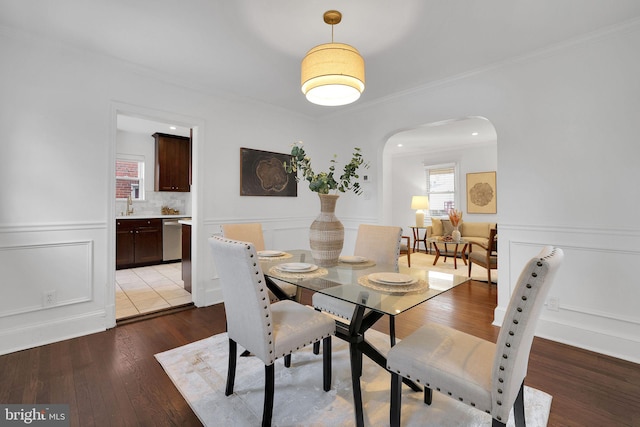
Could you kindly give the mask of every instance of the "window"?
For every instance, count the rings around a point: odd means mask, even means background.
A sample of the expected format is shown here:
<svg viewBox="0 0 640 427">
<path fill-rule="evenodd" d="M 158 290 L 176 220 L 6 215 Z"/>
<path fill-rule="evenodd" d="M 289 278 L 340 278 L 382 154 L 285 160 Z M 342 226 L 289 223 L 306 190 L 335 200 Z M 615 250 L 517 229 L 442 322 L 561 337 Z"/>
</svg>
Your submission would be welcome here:
<svg viewBox="0 0 640 427">
<path fill-rule="evenodd" d="M 447 216 L 450 209 L 455 209 L 456 191 L 456 164 L 447 164 L 445 165 L 426 166 L 427 193 L 429 200 L 429 215 L 434 217 Z"/>
<path fill-rule="evenodd" d="M 141 160 L 129 158 L 116 158 L 116 199 L 127 199 L 130 195 L 133 200 L 144 200 L 144 160 Z"/>
</svg>

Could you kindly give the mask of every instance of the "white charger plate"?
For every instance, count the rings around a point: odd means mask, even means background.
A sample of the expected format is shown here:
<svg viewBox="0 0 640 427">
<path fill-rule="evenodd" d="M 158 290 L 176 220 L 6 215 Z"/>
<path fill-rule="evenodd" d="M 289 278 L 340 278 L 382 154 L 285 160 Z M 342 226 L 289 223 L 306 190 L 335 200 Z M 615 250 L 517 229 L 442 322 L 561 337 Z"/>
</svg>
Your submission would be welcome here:
<svg viewBox="0 0 640 427">
<path fill-rule="evenodd" d="M 367 262 L 368 260 L 367 258 L 360 256 L 340 256 L 339 259 L 341 262 L 354 264 Z"/>
<path fill-rule="evenodd" d="M 303 272 L 309 272 L 317 270 L 318 266 L 313 264 L 303 263 L 283 263 L 276 266 L 279 270 L 286 272 L 292 272 L 296 273 Z"/>
<path fill-rule="evenodd" d="M 386 285 L 390 285 L 403 286 L 415 284 L 418 280 L 418 279 L 410 275 L 400 273 L 384 272 L 376 273 L 369 274 L 367 278 L 371 281 L 377 283 Z"/>
<path fill-rule="evenodd" d="M 263 250 L 257 252 L 258 256 L 265 257 L 276 257 L 280 256 L 284 254 L 284 252 L 275 250 Z"/>
</svg>

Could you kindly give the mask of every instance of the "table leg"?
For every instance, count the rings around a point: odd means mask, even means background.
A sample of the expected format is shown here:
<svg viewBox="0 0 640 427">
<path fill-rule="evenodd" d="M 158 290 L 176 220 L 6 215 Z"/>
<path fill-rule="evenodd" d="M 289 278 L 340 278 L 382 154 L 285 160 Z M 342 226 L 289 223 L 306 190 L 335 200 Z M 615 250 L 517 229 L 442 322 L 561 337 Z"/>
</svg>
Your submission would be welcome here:
<svg viewBox="0 0 640 427">
<path fill-rule="evenodd" d="M 265 276 L 265 279 L 267 286 L 279 300 L 287 300 L 291 298 L 268 276 Z"/>
<path fill-rule="evenodd" d="M 365 306 L 357 305 L 354 311 L 348 332 L 348 339 L 350 350 L 350 358 L 353 394 L 356 423 L 357 427 L 364 427 L 364 421 L 361 386 L 360 379 L 362 371 L 362 353 L 358 346 L 359 343 L 365 339 L 361 330 L 364 317 Z"/>
<path fill-rule="evenodd" d="M 359 356 L 361 357 L 360 351 L 357 347 L 357 343 L 350 343 L 350 355 L 352 383 L 356 426 L 360 427 L 364 427 L 364 422 L 362 398 L 360 379 L 360 375 L 358 373 Z"/>
<path fill-rule="evenodd" d="M 440 256 L 440 251 L 437 244 L 435 242 L 433 245 L 435 249 L 435 258 L 433 264 L 433 265 L 437 265 L 436 264 Z M 445 249 L 446 251 L 446 247 L 445 245 Z"/>
<path fill-rule="evenodd" d="M 458 247 L 458 243 L 456 243 L 455 246 L 453 258 L 454 260 L 454 269 L 457 269 L 457 257 Z"/>
<path fill-rule="evenodd" d="M 461 257 L 463 261 L 465 266 L 467 265 L 467 261 L 466 252 L 468 248 L 468 244 L 469 243 L 465 244 L 462 250 Z"/>
</svg>

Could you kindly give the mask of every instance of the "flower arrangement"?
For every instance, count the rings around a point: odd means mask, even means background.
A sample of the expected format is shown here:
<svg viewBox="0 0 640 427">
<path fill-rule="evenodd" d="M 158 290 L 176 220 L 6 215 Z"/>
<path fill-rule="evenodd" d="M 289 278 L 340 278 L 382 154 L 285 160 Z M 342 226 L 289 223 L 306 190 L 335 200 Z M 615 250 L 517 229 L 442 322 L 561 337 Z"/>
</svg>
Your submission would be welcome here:
<svg viewBox="0 0 640 427">
<path fill-rule="evenodd" d="M 309 182 L 309 190 L 322 194 L 329 194 L 330 189 L 336 192 L 345 192 L 350 190 L 359 196 L 362 192 L 362 188 L 357 180 L 360 176 L 356 173 L 360 167 L 368 168 L 369 164 L 365 162 L 360 152 L 360 148 L 354 148 L 353 156 L 350 162 L 344 166 L 342 175 L 336 180 L 335 173 L 337 154 L 331 161 L 331 165 L 328 172 L 315 173 L 312 168 L 310 157 L 306 154 L 301 141 L 294 143 L 291 150 L 291 162 L 284 162 L 284 167 L 287 173 L 296 173 L 296 181 L 300 182 L 300 178 L 297 173 L 298 171 L 302 172 L 302 178 Z"/>
<path fill-rule="evenodd" d="M 452 226 L 457 227 L 462 219 L 462 212 L 454 209 L 449 209 L 448 214 Z"/>
</svg>

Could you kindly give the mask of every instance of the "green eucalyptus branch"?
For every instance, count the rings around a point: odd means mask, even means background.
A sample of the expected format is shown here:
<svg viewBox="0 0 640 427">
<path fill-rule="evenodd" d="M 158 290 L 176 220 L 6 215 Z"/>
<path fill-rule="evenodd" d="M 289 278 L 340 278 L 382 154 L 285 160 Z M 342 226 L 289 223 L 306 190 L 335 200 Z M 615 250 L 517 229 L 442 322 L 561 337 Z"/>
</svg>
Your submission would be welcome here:
<svg viewBox="0 0 640 427">
<path fill-rule="evenodd" d="M 336 154 L 331 160 L 331 164 L 328 172 L 315 173 L 313 170 L 310 157 L 306 154 L 301 142 L 297 142 L 292 146 L 290 162 L 284 162 L 284 167 L 287 173 L 295 173 L 295 177 L 297 182 L 303 179 L 309 182 L 309 190 L 323 194 L 328 194 L 332 189 L 336 192 L 342 192 L 353 191 L 356 195 L 360 195 L 363 191 L 358 181 L 359 176 L 357 172 L 360 167 L 367 169 L 369 164 L 365 163 L 359 148 L 355 148 L 350 162 L 344 166 L 342 175 L 336 180 L 335 175 L 337 160 Z M 301 172 L 302 177 L 297 173 Z"/>
</svg>

